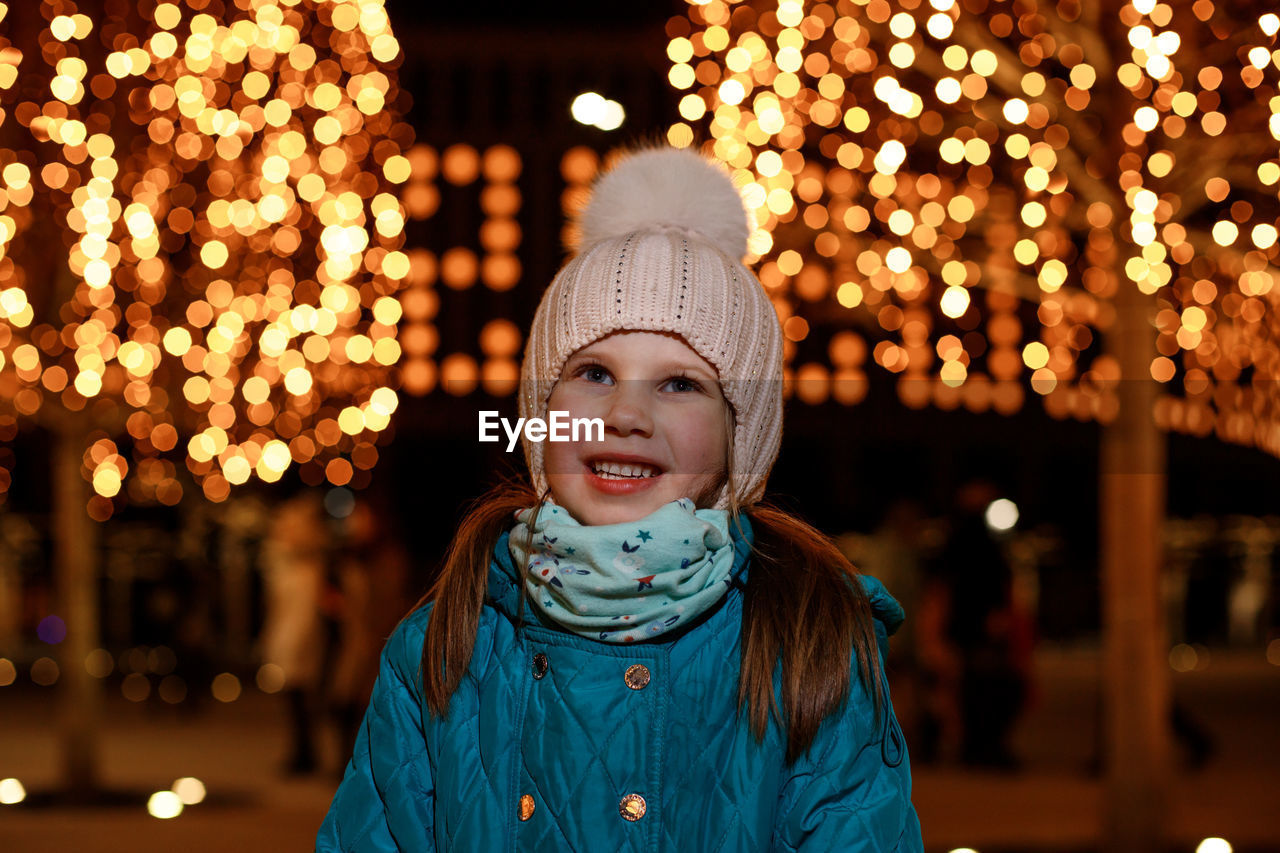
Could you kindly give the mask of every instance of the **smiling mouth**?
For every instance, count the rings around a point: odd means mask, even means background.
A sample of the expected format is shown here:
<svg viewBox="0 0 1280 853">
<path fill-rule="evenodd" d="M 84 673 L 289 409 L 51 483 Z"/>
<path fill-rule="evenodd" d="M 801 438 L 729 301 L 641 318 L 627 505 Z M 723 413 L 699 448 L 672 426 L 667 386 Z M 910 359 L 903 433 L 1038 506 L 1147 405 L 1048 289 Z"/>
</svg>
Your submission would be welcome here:
<svg viewBox="0 0 1280 853">
<path fill-rule="evenodd" d="M 650 479 L 658 476 L 662 473 L 661 469 L 651 465 L 635 463 L 625 463 L 597 460 L 587 464 L 590 469 L 596 476 L 606 480 L 637 480 Z"/>
</svg>

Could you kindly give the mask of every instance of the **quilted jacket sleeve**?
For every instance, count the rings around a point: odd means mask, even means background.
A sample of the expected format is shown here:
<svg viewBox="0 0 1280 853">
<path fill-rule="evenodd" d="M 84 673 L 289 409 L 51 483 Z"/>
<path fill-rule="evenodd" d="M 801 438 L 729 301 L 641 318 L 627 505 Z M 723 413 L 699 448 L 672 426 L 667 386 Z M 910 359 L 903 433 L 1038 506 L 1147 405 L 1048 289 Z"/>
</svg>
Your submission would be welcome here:
<svg viewBox="0 0 1280 853">
<path fill-rule="evenodd" d="M 798 853 L 838 850 L 848 853 L 922 853 L 923 846 L 919 821 L 910 799 L 911 789 L 909 763 L 901 730 L 887 700 L 881 719 L 876 722 L 872 697 L 856 677 L 856 668 L 851 693 L 843 711 L 828 718 L 819 730 L 808 757 L 798 760 L 781 793 L 774 839 L 776 850 Z M 903 620 L 902 609 L 875 579 L 863 575 L 861 579 L 876 616 L 875 624 L 881 663 L 876 676 L 882 679 L 888 636 Z"/>
<path fill-rule="evenodd" d="M 424 608 L 405 620 L 395 631 L 383 651 L 379 673 L 367 711 L 356 740 L 353 755 L 316 840 L 316 853 L 395 853 L 401 851 L 434 852 L 434 791 L 422 725 L 424 711 L 418 677 L 426 614 Z"/>
</svg>

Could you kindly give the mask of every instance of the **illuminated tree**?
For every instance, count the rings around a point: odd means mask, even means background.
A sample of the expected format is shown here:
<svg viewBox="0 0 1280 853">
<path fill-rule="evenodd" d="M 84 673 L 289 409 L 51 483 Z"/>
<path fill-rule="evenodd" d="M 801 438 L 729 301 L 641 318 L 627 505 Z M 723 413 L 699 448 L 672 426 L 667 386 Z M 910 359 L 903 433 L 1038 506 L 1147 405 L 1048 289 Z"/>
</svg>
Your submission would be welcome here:
<svg viewBox="0 0 1280 853">
<path fill-rule="evenodd" d="M 1280 340 L 1277 261 L 1280 17 L 1251 3 L 1057 0 L 834 0 L 830 3 L 693 1 L 687 15 L 669 21 L 670 82 L 681 91 L 680 112 L 688 122 L 706 122 L 711 152 L 731 166 L 760 225 L 751 242 L 783 323 L 798 397 L 856 403 L 866 394 L 868 361 L 899 376 L 897 392 L 906 405 L 1012 413 L 1033 393 L 1051 415 L 1103 422 L 1103 533 L 1108 635 L 1112 842 L 1122 849 L 1145 849 L 1156 840 L 1168 686 L 1154 604 L 1158 591 L 1158 524 L 1163 496 L 1163 429 L 1218 437 L 1280 455 Z M 692 144 L 694 129 L 682 121 L 667 134 L 674 145 Z"/>
<path fill-rule="evenodd" d="M 904 378 L 934 377 L 934 382 L 900 382 L 904 403 L 1012 411 L 1020 406 L 1026 384 L 1054 415 L 1107 420 L 1115 415 L 1118 366 L 1096 343 L 1113 318 L 1107 304 L 1123 286 L 1156 297 L 1159 336 L 1148 369 L 1170 391 L 1155 415 L 1167 427 L 1257 445 L 1280 455 L 1280 401 L 1270 383 L 1279 351 L 1263 320 L 1276 283 L 1276 138 L 1280 133 L 1273 43 L 1280 21 L 1274 13 L 1251 19 L 1203 0 L 1173 16 L 1172 6 L 1139 0 L 1137 5 L 911 2 L 728 5 L 714 0 L 671 22 L 672 83 L 687 91 L 679 109 L 691 121 L 707 116 L 715 154 L 736 169 L 760 224 L 753 243 L 794 343 L 828 320 L 827 299 L 877 322 L 872 360 Z M 847 337 L 831 343 L 835 379 L 859 377 Z M 796 368 L 798 377 L 822 380 L 831 371 L 810 361 Z M 691 129 L 678 123 L 668 135 L 688 145 Z M 1017 311 L 1028 304 L 1040 322 L 1023 323 Z M 825 396 L 821 384 L 806 383 L 813 398 Z M 836 399 L 853 392 L 836 382 Z"/>
<path fill-rule="evenodd" d="M 408 179 L 411 130 L 394 117 L 399 49 L 381 0 L 198 0 L 161 2 L 44 0 L 0 5 L 0 436 L 8 439 L 25 422 L 43 426 L 58 435 L 54 481 L 58 584 L 69 631 L 62 658 L 69 708 L 93 705 L 82 661 L 97 639 L 90 517 L 104 521 L 125 498 L 174 504 L 183 496 L 182 464 L 205 497 L 218 502 L 249 478 L 276 481 L 294 464 L 308 482 L 344 484 L 377 460 L 375 442 L 398 404 L 391 370 L 401 356 L 395 330 L 402 311 L 395 295 L 410 265 L 402 247 L 404 215 L 395 185 Z M 88 709 L 72 729 L 69 780 L 78 787 L 93 785 Z"/>
</svg>

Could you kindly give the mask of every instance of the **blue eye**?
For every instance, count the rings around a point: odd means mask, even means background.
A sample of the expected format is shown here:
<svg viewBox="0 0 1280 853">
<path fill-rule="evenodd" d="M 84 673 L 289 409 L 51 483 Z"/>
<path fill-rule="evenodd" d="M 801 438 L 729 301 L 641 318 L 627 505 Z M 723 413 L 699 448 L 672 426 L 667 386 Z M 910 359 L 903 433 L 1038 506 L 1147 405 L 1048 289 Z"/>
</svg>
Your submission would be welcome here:
<svg viewBox="0 0 1280 853">
<path fill-rule="evenodd" d="M 607 369 L 598 364 L 587 364 L 580 367 L 575 371 L 575 375 L 591 383 L 606 383 L 610 381 L 612 377 Z"/>
<path fill-rule="evenodd" d="M 684 393 L 702 391 L 701 384 L 690 378 L 685 376 L 678 376 L 668 379 L 663 387 L 676 392 Z"/>
</svg>

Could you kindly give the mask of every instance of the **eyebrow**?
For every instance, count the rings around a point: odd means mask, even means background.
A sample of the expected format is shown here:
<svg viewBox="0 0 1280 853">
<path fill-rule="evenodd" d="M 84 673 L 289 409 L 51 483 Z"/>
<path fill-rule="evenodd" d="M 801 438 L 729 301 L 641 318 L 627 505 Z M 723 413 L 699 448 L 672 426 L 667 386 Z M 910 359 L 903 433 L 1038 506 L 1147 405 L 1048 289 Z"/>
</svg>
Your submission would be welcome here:
<svg viewBox="0 0 1280 853">
<path fill-rule="evenodd" d="M 696 374 L 699 378 L 719 383 L 719 378 L 714 369 L 710 370 L 703 366 L 692 361 L 671 360 L 650 365 L 654 374 L 663 376 L 678 373 Z M 566 362 L 566 368 L 570 365 L 582 361 L 599 362 L 608 368 L 609 359 L 599 354 L 580 350 L 572 355 Z"/>
<path fill-rule="evenodd" d="M 700 376 L 718 382 L 718 377 L 714 371 L 709 371 L 701 365 L 692 362 L 682 361 L 670 361 L 657 364 L 654 372 L 661 374 L 684 373 L 695 373 Z"/>
</svg>

